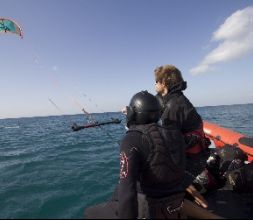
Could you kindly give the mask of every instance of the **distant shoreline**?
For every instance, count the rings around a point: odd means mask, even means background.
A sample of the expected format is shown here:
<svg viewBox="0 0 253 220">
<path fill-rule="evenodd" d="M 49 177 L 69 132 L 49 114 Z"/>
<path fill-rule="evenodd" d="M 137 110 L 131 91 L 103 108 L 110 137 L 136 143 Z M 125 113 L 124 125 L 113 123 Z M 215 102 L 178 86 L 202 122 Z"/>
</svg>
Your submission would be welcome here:
<svg viewBox="0 0 253 220">
<path fill-rule="evenodd" d="M 0 120 L 6 120 L 19 119 L 32 118 L 36 118 L 53 117 L 65 117 L 65 116 L 67 117 L 79 115 L 85 115 L 81 113 L 76 113 L 78 114 L 74 114 L 58 115 L 53 115 L 37 116 L 26 116 L 14 117 L 0 118 Z M 253 103 L 247 103 L 243 104 L 232 104 L 218 105 L 202 106 L 196 106 L 196 108 L 208 108 L 217 107 L 232 106 L 249 105 L 253 105 Z M 119 111 L 115 112 L 105 112 L 101 113 L 97 112 L 91 113 L 89 114 L 100 114 L 117 113 L 122 113 Z"/>
</svg>

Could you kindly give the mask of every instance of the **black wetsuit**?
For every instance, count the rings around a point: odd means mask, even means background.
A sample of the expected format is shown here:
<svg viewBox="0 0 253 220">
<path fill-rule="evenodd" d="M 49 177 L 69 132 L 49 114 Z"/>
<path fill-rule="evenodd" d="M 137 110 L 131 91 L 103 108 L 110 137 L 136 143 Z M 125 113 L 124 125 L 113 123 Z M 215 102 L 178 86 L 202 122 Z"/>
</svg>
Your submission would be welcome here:
<svg viewBox="0 0 253 220">
<path fill-rule="evenodd" d="M 142 133 L 135 129 L 139 129 L 140 126 L 131 126 L 131 128 L 123 139 L 120 149 L 120 160 L 121 164 L 120 171 L 120 179 L 118 196 L 119 204 L 119 218 L 128 218 L 147 217 L 140 208 L 147 209 L 151 218 L 166 218 L 163 213 L 154 211 L 156 208 L 160 209 L 160 207 L 156 207 L 156 205 L 164 202 L 171 203 L 170 205 L 177 209 L 181 204 L 185 189 L 185 186 L 183 182 L 184 176 L 180 172 L 184 172 L 184 153 L 185 145 L 181 133 L 176 129 L 170 129 L 160 128 L 160 132 L 164 133 L 161 137 L 167 136 L 167 140 L 157 137 L 157 133 L 155 134 L 155 138 L 151 138 L 152 141 L 148 141 L 148 139 L 144 138 Z M 174 172 L 168 172 L 164 175 L 161 170 L 161 175 L 167 176 L 161 180 L 155 181 L 156 177 L 152 176 L 152 172 L 146 168 L 148 159 L 152 149 L 159 149 L 154 146 L 161 145 L 162 141 L 167 141 L 167 147 L 170 148 L 169 155 L 173 162 L 169 159 L 170 166 L 174 167 Z M 156 124 L 152 124 L 154 133 L 156 131 L 158 126 Z M 145 199 L 149 201 L 147 206 L 143 205 Z M 151 208 L 150 207 L 154 207 L 152 212 Z M 180 166 L 179 170 L 177 170 L 178 166 Z M 159 163 L 158 158 L 156 163 Z M 163 198 L 167 198 L 164 201 Z"/>
</svg>

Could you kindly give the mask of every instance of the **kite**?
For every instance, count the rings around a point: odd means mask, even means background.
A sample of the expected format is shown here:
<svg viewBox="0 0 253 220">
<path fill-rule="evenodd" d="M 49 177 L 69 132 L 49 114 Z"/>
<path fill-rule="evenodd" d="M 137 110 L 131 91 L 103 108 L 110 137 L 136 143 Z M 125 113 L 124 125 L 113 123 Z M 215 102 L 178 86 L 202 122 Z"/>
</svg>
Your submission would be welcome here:
<svg viewBox="0 0 253 220">
<path fill-rule="evenodd" d="M 21 27 L 14 21 L 9 19 L 4 18 L 0 18 L 0 33 L 8 33 L 8 32 L 12 33 L 17 34 L 22 38 L 23 38 L 23 35 Z"/>
</svg>

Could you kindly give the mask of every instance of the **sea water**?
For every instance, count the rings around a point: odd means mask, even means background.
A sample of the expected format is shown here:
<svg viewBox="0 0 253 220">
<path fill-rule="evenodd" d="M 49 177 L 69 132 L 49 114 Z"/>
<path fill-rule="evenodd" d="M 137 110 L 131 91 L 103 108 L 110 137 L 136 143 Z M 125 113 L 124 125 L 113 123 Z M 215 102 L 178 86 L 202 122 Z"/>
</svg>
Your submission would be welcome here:
<svg viewBox="0 0 253 220">
<path fill-rule="evenodd" d="M 121 124 L 113 124 L 81 130 L 77 132 L 73 132 L 70 127 L 74 122 L 80 125 L 86 124 L 89 118 L 84 115 L 40 117 L 12 119 L 8 119 L 0 120 L 0 218 L 83 218 L 83 212 L 86 207 L 100 203 L 110 199 L 112 193 L 118 181 L 119 173 L 119 143 L 125 132 L 125 117 L 120 113 L 105 113 L 101 114 L 91 114 L 92 119 L 99 121 L 107 121 L 113 118 L 123 119 Z M 196 108 L 203 119 L 237 131 L 249 136 L 253 137 L 253 104 L 247 104 L 243 105 L 238 105 L 207 107 Z"/>
</svg>

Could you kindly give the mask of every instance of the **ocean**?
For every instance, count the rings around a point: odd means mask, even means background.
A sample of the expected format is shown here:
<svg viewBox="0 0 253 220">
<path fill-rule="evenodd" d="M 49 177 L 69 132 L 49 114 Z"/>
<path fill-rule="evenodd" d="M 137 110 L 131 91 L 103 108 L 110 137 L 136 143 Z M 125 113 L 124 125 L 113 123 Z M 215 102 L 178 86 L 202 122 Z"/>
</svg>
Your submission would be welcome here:
<svg viewBox="0 0 253 220">
<path fill-rule="evenodd" d="M 85 124 L 88 119 L 85 115 L 59 116 L 7 119 L 0 119 L 0 219 L 6 218 L 10 219 L 17 218 L 73 218 L 82 219 L 84 210 L 86 207 L 106 201 L 110 198 L 118 181 L 119 171 L 119 143 L 125 132 L 125 117 L 120 113 L 102 113 L 100 114 L 92 114 L 92 118 L 99 121 L 106 121 L 112 117 L 122 119 L 122 123 L 106 125 L 100 128 L 99 127 L 86 129 L 75 132 L 71 131 L 71 126 L 74 122 L 80 125 Z M 238 105 L 203 107 L 197 109 L 203 119 L 237 131 L 249 136 L 253 137 L 253 104 L 245 104 L 243 105 Z"/>
</svg>

